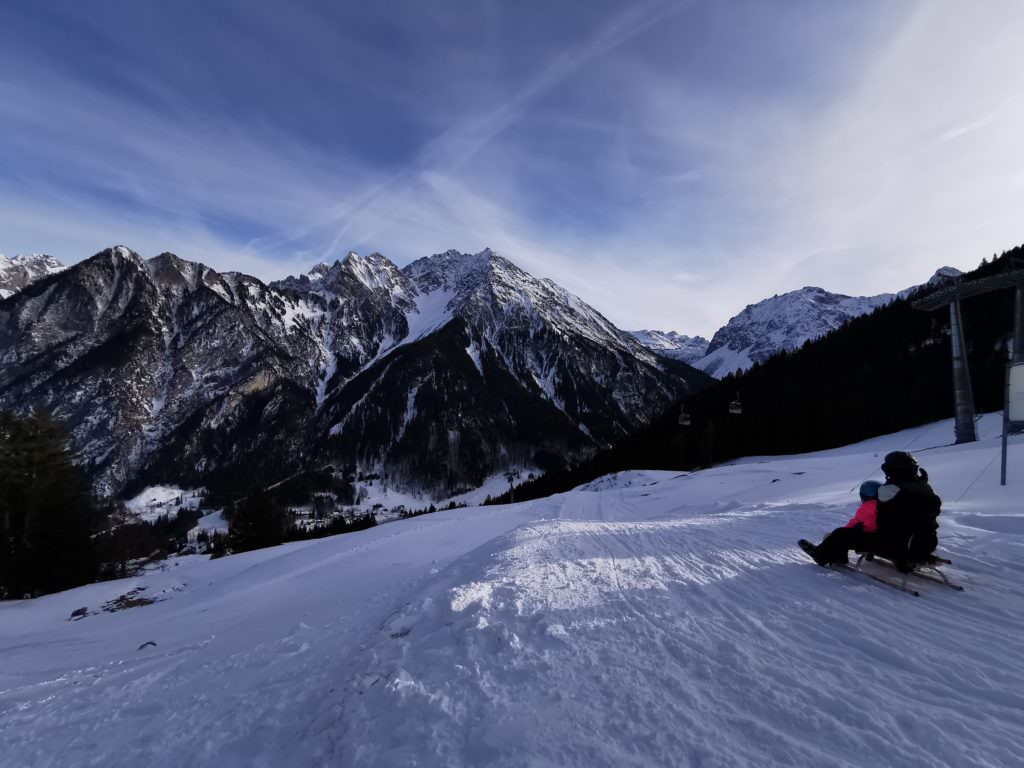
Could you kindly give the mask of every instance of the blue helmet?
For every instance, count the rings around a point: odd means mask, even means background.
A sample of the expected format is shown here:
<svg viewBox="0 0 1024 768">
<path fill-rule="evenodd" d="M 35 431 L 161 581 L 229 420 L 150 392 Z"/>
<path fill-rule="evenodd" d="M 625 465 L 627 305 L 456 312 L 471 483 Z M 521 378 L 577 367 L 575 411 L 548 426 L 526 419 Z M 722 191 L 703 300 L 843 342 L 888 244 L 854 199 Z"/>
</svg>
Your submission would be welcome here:
<svg viewBox="0 0 1024 768">
<path fill-rule="evenodd" d="M 878 498 L 878 491 L 882 484 L 879 481 L 869 480 L 861 484 L 859 491 L 861 500 L 864 501 L 873 500 Z"/>
</svg>

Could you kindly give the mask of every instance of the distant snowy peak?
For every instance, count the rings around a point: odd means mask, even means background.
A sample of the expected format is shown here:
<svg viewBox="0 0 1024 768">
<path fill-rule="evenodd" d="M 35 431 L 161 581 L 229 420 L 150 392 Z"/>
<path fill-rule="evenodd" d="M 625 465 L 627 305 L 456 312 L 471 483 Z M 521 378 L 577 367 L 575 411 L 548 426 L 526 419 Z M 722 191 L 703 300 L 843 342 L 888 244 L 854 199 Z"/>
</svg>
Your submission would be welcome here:
<svg viewBox="0 0 1024 768">
<path fill-rule="evenodd" d="M 823 336 L 854 318 L 872 311 L 894 300 L 893 293 L 869 297 L 854 297 L 832 293 L 817 287 L 806 287 L 801 289 L 773 297 L 747 307 L 715 333 L 704 356 L 692 364 L 712 375 L 720 378 L 738 370 L 744 370 L 779 353 L 798 349 L 806 342 Z"/>
<path fill-rule="evenodd" d="M 496 344 L 511 329 L 529 329 L 534 340 L 539 343 L 538 334 L 553 334 L 563 339 L 576 338 L 584 339 L 609 349 L 617 349 L 650 364 L 656 364 L 656 358 L 630 334 L 619 329 L 592 307 L 551 280 L 536 278 L 489 248 L 474 254 L 466 254 L 451 250 L 412 262 L 403 271 L 414 283 L 419 293 L 426 295 L 441 293 L 446 296 L 451 314 L 462 318 Z"/>
<path fill-rule="evenodd" d="M 320 262 L 311 269 L 306 275 L 309 280 L 314 281 L 323 278 L 329 271 L 331 266 L 324 262 Z"/>
<path fill-rule="evenodd" d="M 689 363 L 702 357 L 706 354 L 710 341 L 700 336 L 689 336 L 670 331 L 648 330 L 631 331 L 631 334 L 643 345 L 661 355 L 684 361 Z"/>
<path fill-rule="evenodd" d="M 59 261 L 53 257 L 45 254 L 37 253 L 26 255 L 16 255 L 12 259 L 0 254 L 0 299 L 4 299 L 33 282 L 43 277 L 63 271 L 66 267 Z"/>
<path fill-rule="evenodd" d="M 353 293 L 363 290 L 391 295 L 410 301 L 415 293 L 410 283 L 397 266 L 377 251 L 364 257 L 354 251 L 348 253 L 344 259 L 335 261 L 332 265 L 320 262 L 307 273 L 296 277 L 292 276 L 269 284 L 276 289 L 289 289 L 304 293 L 314 293 L 327 298 L 350 298 Z"/>
<path fill-rule="evenodd" d="M 955 267 L 945 266 L 936 271 L 926 283 L 910 287 L 898 293 L 899 298 L 906 298 L 918 292 L 926 289 L 930 290 L 961 277 L 963 273 Z"/>
<path fill-rule="evenodd" d="M 928 285 L 933 285 L 961 277 L 963 275 L 962 271 L 956 268 L 948 266 L 945 266 L 936 271 L 932 277 L 927 282 Z"/>
<path fill-rule="evenodd" d="M 910 287 L 898 293 L 864 297 L 854 297 L 830 292 L 818 287 L 808 287 L 773 297 L 747 307 L 715 333 L 703 357 L 693 360 L 692 365 L 716 377 L 721 378 L 738 370 L 744 370 L 777 354 L 798 349 L 806 342 L 819 338 L 840 327 L 853 318 L 872 312 L 898 298 L 905 298 L 919 291 L 934 288 L 961 275 L 960 270 L 948 266 L 938 269 L 926 283 Z"/>
</svg>

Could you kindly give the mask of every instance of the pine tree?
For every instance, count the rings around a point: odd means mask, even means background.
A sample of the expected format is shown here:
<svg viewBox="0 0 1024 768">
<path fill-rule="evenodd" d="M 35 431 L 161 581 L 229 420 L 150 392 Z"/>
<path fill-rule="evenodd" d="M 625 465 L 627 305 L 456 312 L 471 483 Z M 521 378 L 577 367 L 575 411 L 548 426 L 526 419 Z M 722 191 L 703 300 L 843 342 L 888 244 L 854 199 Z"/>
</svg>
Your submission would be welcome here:
<svg viewBox="0 0 1024 768">
<path fill-rule="evenodd" d="M 85 583 L 96 577 L 97 565 L 92 538 L 99 520 L 82 470 L 74 463 L 63 427 L 44 410 L 38 409 L 25 419 L 7 413 L 0 418 L 0 514 L 4 544 L 0 573 L 0 591 L 10 597 L 48 593 Z"/>
<path fill-rule="evenodd" d="M 286 528 L 286 516 L 283 509 L 265 494 L 254 494 L 239 502 L 230 520 L 229 539 L 232 549 L 236 551 L 245 551 L 274 545 L 280 543 L 284 540 Z"/>
</svg>

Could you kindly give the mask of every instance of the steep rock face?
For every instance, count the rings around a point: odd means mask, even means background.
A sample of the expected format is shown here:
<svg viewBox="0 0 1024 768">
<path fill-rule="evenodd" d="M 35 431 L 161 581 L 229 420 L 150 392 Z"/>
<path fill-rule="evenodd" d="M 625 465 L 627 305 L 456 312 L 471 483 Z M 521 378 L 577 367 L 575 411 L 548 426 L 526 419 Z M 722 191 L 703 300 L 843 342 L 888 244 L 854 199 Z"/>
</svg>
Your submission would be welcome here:
<svg viewBox="0 0 1024 768">
<path fill-rule="evenodd" d="M 0 300 L 4 299 L 38 279 L 61 271 L 65 268 L 63 264 L 51 256 L 44 254 L 18 255 L 10 259 L 0 253 Z"/>
<path fill-rule="evenodd" d="M 666 405 L 680 394 L 677 375 L 668 373 L 661 361 L 631 335 L 620 330 L 591 307 L 549 280 L 538 280 L 488 249 L 473 256 L 449 253 L 414 262 L 405 270 L 421 292 L 422 303 L 440 307 L 439 295 L 447 300 L 444 311 L 465 321 L 469 336 L 467 354 L 475 360 L 481 350 L 491 350 L 523 388 L 538 393 L 565 413 L 587 433 L 604 442 L 636 427 L 655 408 Z"/>
<path fill-rule="evenodd" d="M 405 477 L 423 477 L 450 488 L 473 485 L 510 463 L 544 463 L 556 456 L 567 458 L 603 445 L 631 431 L 705 379 L 689 367 L 660 359 L 579 299 L 549 281 L 535 279 L 501 256 L 487 250 L 471 256 L 453 251 L 418 260 L 402 270 L 400 301 L 412 297 L 414 307 L 406 313 L 407 334 L 379 351 L 377 357 L 354 380 L 338 389 L 324 406 L 332 451 L 368 464 L 378 461 Z"/>
<path fill-rule="evenodd" d="M 490 251 L 470 256 L 451 252 L 419 261 L 401 271 L 380 254 L 356 255 L 269 286 L 241 273 L 224 273 L 166 254 L 147 260 L 123 246 L 104 251 L 60 274 L 43 277 L 0 304 L 0 407 L 47 407 L 64 421 L 100 492 L 113 494 L 143 482 L 205 483 L 244 491 L 303 469 L 339 463 L 389 471 L 406 484 L 441 492 L 467 488 L 513 463 L 540 462 L 586 452 L 633 429 L 707 378 L 687 366 L 657 357 L 575 297 L 550 282 L 537 280 Z"/>
<path fill-rule="evenodd" d="M 630 332 L 642 344 L 660 355 L 690 363 L 704 356 L 707 352 L 709 341 L 701 336 L 691 336 L 680 334 L 674 331 L 646 330 Z"/>
<path fill-rule="evenodd" d="M 304 388 L 314 380 L 301 350 L 312 346 L 301 333 L 288 333 L 283 320 L 288 304 L 252 277 L 220 273 L 166 254 L 147 261 L 123 246 L 106 250 L 61 274 L 35 282 L 0 305 L 0 406 L 45 406 L 68 424 L 73 439 L 102 493 L 117 492 L 163 449 L 171 435 L 188 423 L 191 429 L 215 428 L 228 437 L 237 425 L 239 403 L 255 392 L 274 389 L 282 379 Z M 181 462 L 213 467 L 232 457 L 197 449 L 181 455 Z"/>
<path fill-rule="evenodd" d="M 416 289 L 399 269 L 378 252 L 365 257 L 349 252 L 346 258 L 331 265 L 321 264 L 305 275 L 271 283 L 271 288 L 292 300 L 299 309 L 296 321 L 304 324 L 317 345 L 316 356 L 317 367 L 316 406 L 321 406 L 331 390 L 347 381 L 382 352 L 409 335 L 408 314 L 415 311 Z"/>
</svg>

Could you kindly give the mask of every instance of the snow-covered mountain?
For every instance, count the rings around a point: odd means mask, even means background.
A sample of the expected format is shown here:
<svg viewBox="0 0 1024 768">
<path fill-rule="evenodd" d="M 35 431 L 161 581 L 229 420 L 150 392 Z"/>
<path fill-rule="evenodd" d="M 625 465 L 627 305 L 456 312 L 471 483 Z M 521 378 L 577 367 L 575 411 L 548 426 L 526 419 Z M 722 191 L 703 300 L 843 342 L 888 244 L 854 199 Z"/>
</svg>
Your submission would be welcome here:
<svg viewBox="0 0 1024 768">
<path fill-rule="evenodd" d="M 65 422 L 101 493 L 116 493 L 142 483 L 252 487 L 252 477 L 268 480 L 327 464 L 387 471 L 395 482 L 446 492 L 469 488 L 511 464 L 539 466 L 546 460 L 587 453 L 635 428 L 707 378 L 687 365 L 659 358 L 578 299 L 549 281 L 537 280 L 489 250 L 471 256 L 452 251 L 417 261 L 402 271 L 380 254 L 356 255 L 270 285 L 240 273 L 221 273 L 166 253 L 147 261 L 122 245 L 30 284 L 0 306 L 0 407 L 46 406 Z"/>
<path fill-rule="evenodd" d="M 999 413 L 979 420 L 981 443 L 927 448 L 920 456 L 943 503 L 938 552 L 954 561 L 945 570 L 965 593 L 911 576 L 918 598 L 857 574 L 816 567 L 795 545 L 798 538 L 818 539 L 850 518 L 857 503 L 856 487 L 890 450 L 948 444 L 950 420 L 820 453 L 771 457 L 691 473 L 634 471 L 602 478 L 574 491 L 521 504 L 451 510 L 321 540 L 296 542 L 222 558 L 177 557 L 132 578 L 107 581 L 33 599 L 0 602 L 0 738 L 4 766 L 145 766 L 434 767 L 589 766 L 1014 766 L 1024 752 L 1021 691 L 1024 687 L 1024 588 L 1020 574 L 1024 514 L 1018 497 L 998 485 Z M 1024 476 L 1024 441 L 1009 438 L 1010 483 Z M 117 610 L 124 594 L 152 604 Z"/>
<path fill-rule="evenodd" d="M 806 342 L 820 337 L 841 326 L 853 318 L 867 313 L 892 301 L 894 297 L 891 293 L 868 297 L 853 297 L 832 293 L 816 287 L 806 287 L 799 290 L 776 296 L 748 306 L 714 334 L 705 355 L 694 362 L 695 366 L 718 378 L 738 370 L 744 370 L 781 352 L 799 349 Z"/>
<path fill-rule="evenodd" d="M 633 336 L 645 346 L 661 355 L 691 363 L 705 355 L 709 344 L 708 340 L 700 336 L 688 336 L 672 331 L 648 330 L 631 331 Z"/>
<path fill-rule="evenodd" d="M 805 342 L 821 337 L 843 325 L 853 318 L 869 313 L 899 297 L 904 298 L 923 288 L 935 286 L 960 275 L 960 271 L 950 267 L 942 267 L 926 283 L 909 288 L 896 294 L 883 294 L 867 297 L 855 297 L 832 293 L 817 287 L 807 287 L 770 298 L 748 306 L 715 333 L 704 355 L 691 361 L 692 365 L 718 378 L 746 369 L 779 353 L 799 349 Z"/>
<path fill-rule="evenodd" d="M 550 281 L 536 279 L 489 249 L 472 255 L 451 251 L 421 259 L 400 270 L 377 253 L 365 258 L 352 254 L 316 278 L 290 278 L 273 286 L 309 302 L 335 302 L 343 285 L 363 298 L 349 303 L 373 334 L 355 345 L 368 353 L 356 361 L 328 362 L 318 401 L 331 452 L 364 466 L 379 463 L 396 474 L 441 487 L 477 485 L 507 463 L 542 465 L 552 457 L 607 444 L 630 431 L 703 380 L 692 368 L 660 359 L 589 306 Z M 339 332 L 329 319 L 330 335 L 336 348 Z M 344 301 L 332 317 L 347 310 Z"/>
<path fill-rule="evenodd" d="M 66 268 L 63 264 L 53 257 L 45 254 L 38 253 L 27 255 L 16 255 L 12 259 L 0 254 L 0 300 L 5 299 L 39 278 L 62 271 Z"/>
</svg>

